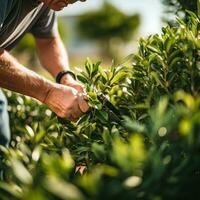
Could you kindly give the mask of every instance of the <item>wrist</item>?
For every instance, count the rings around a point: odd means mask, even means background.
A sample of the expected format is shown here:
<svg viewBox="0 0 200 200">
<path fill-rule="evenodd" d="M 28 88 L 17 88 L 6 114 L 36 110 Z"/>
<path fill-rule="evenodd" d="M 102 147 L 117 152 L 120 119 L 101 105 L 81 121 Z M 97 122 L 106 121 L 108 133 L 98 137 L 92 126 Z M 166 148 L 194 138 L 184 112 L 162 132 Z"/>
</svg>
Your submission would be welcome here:
<svg viewBox="0 0 200 200">
<path fill-rule="evenodd" d="M 74 82 L 74 77 L 73 79 L 72 75 L 68 74 L 66 74 L 61 78 L 60 83 L 60 84 L 69 85 L 73 80 Z"/>
<path fill-rule="evenodd" d="M 70 83 L 70 82 L 75 80 L 76 78 L 75 74 L 71 71 L 67 70 L 65 70 L 60 72 L 59 72 L 56 77 L 56 82 L 60 84 L 66 84 Z"/>
<path fill-rule="evenodd" d="M 45 101 L 51 90 L 56 87 L 55 84 L 45 79 L 42 79 L 40 83 L 40 91 L 36 91 L 34 97 L 35 98 L 40 101 L 40 102 L 45 103 Z"/>
</svg>

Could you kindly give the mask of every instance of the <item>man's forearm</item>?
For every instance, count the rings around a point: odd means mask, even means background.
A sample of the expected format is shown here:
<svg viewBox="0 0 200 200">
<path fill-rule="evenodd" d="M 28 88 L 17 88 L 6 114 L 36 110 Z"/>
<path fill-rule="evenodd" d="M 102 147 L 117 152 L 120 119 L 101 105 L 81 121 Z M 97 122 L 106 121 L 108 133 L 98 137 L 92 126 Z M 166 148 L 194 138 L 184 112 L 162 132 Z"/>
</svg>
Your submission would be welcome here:
<svg viewBox="0 0 200 200">
<path fill-rule="evenodd" d="M 45 69 L 46 68 L 48 70 L 55 79 L 58 74 L 58 73 L 64 70 L 69 70 L 69 67 L 67 54 L 63 44 L 60 38 L 59 34 L 55 34 L 55 36 L 51 38 L 42 39 L 36 38 L 36 42 L 41 63 Z M 69 86 L 77 90 L 82 93 L 84 90 L 83 86 L 78 82 L 77 82 L 71 74 L 68 73 L 61 77 L 60 83 Z"/>
<path fill-rule="evenodd" d="M 56 37 L 42 39 L 36 38 L 36 42 L 39 56 L 41 63 L 46 70 L 50 72 L 53 77 L 55 78 L 57 74 L 61 71 L 65 70 L 69 70 L 68 57 L 66 51 L 60 38 L 59 34 L 58 34 L 54 36 Z"/>
<path fill-rule="evenodd" d="M 32 71 L 31 71 L 24 67 L 19 63 L 18 63 L 16 59 L 11 56 L 8 52 L 4 51 L 5 52 L 0 53 L 0 87 L 14 91 L 25 95 L 33 97 L 37 99 L 42 102 L 44 102 L 46 96 L 52 85 L 52 83 L 45 79 L 41 77 Z"/>
</svg>

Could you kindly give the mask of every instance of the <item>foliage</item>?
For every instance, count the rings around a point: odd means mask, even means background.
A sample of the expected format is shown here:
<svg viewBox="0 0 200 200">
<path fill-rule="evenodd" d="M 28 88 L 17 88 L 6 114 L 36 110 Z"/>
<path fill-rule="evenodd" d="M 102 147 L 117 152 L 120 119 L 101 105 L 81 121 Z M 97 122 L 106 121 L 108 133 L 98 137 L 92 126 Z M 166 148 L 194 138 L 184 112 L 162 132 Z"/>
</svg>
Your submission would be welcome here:
<svg viewBox="0 0 200 200">
<path fill-rule="evenodd" d="M 179 27 L 170 28 L 169 26 L 162 29 L 162 36 L 156 35 L 151 36 L 147 39 L 142 39 L 140 42 L 139 54 L 134 56 L 132 84 L 132 91 L 135 91 L 132 100 L 132 104 L 136 104 L 140 102 L 140 108 L 148 108 L 151 104 L 156 102 L 160 96 L 165 95 L 172 96 L 176 91 L 181 89 L 195 96 L 199 94 L 200 89 L 199 84 L 200 79 L 199 68 L 200 54 L 199 50 L 200 46 L 199 39 L 199 31 L 200 27 L 199 20 L 192 12 L 188 12 L 192 17 L 188 18 L 187 26 L 184 21 L 179 19 Z"/>
<path fill-rule="evenodd" d="M 161 35 L 155 35 L 145 39 L 141 39 L 138 54 L 129 56 L 125 62 L 118 66 L 113 65 L 109 70 L 104 70 L 99 63 L 93 63 L 88 60 L 85 65 L 85 70 L 76 77 L 86 86 L 91 111 L 87 113 L 76 123 L 71 123 L 65 120 L 60 123 L 51 111 L 28 98 L 7 92 L 13 137 L 10 149 L 1 148 L 2 160 L 1 166 L 4 170 L 4 182 L 0 181 L 0 191 L 1 199 L 57 200 L 64 199 L 82 200 L 118 199 L 128 200 L 132 199 L 155 200 L 159 199 L 166 200 L 170 199 L 174 200 L 197 199 L 200 195 L 198 187 L 200 180 L 199 170 L 200 162 L 199 152 L 200 148 L 200 95 L 200 67 L 199 18 L 194 14 L 189 12 L 187 23 L 179 19 L 179 27 L 164 27 Z M 112 102 L 113 106 L 107 104 L 105 98 Z M 120 115 L 115 115 L 116 110 Z M 104 94 L 104 99 L 100 98 Z"/>
</svg>

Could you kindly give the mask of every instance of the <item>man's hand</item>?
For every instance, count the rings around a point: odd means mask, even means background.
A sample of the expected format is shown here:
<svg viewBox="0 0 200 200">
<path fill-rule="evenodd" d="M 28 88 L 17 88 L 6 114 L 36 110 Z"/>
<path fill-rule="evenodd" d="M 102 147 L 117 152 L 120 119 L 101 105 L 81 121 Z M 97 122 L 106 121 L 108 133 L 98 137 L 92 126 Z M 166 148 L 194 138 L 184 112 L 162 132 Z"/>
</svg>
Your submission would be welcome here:
<svg viewBox="0 0 200 200">
<path fill-rule="evenodd" d="M 74 79 L 70 74 L 65 74 L 67 75 L 63 76 L 60 83 L 64 85 L 68 86 L 75 89 L 79 92 L 79 100 L 80 102 L 84 102 L 84 105 L 83 103 L 79 104 L 79 106 L 82 111 L 83 112 L 87 112 L 89 109 L 88 103 L 85 100 L 85 90 L 83 85 L 75 80 Z M 88 105 L 85 105 L 86 104 Z"/>
<path fill-rule="evenodd" d="M 82 95 L 83 94 L 79 92 L 75 89 L 67 86 L 56 84 L 55 84 L 49 92 L 45 100 L 44 99 L 44 103 L 48 105 L 49 108 L 59 116 L 59 117 L 68 119 L 72 121 L 76 121 L 84 113 L 88 111 L 89 107 L 87 103 L 84 99 Z"/>
</svg>

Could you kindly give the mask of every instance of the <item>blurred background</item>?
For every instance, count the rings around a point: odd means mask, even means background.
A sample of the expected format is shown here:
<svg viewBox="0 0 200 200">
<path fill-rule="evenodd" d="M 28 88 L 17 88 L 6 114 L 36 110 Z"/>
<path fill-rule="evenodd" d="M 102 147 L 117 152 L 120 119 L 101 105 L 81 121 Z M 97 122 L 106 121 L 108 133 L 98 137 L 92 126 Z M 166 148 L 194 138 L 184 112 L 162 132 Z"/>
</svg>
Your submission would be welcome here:
<svg viewBox="0 0 200 200">
<path fill-rule="evenodd" d="M 152 34 L 160 33 L 161 29 L 167 22 L 173 24 L 177 15 L 182 18 L 184 18 L 185 8 L 197 12 L 196 4 L 196 0 L 114 0 L 87 0 L 85 3 L 78 2 L 57 13 L 59 30 L 63 41 L 68 52 L 71 69 L 77 67 L 81 68 L 83 66 L 86 59 L 88 57 L 95 61 L 101 60 L 104 66 L 109 66 L 114 58 L 116 63 L 120 63 L 124 57 L 137 51 L 138 42 L 140 37 L 146 37 Z M 43 75 L 49 76 L 40 66 L 35 48 L 35 44 L 32 35 L 27 34 L 12 52 L 19 60 L 23 64 Z"/>
</svg>

